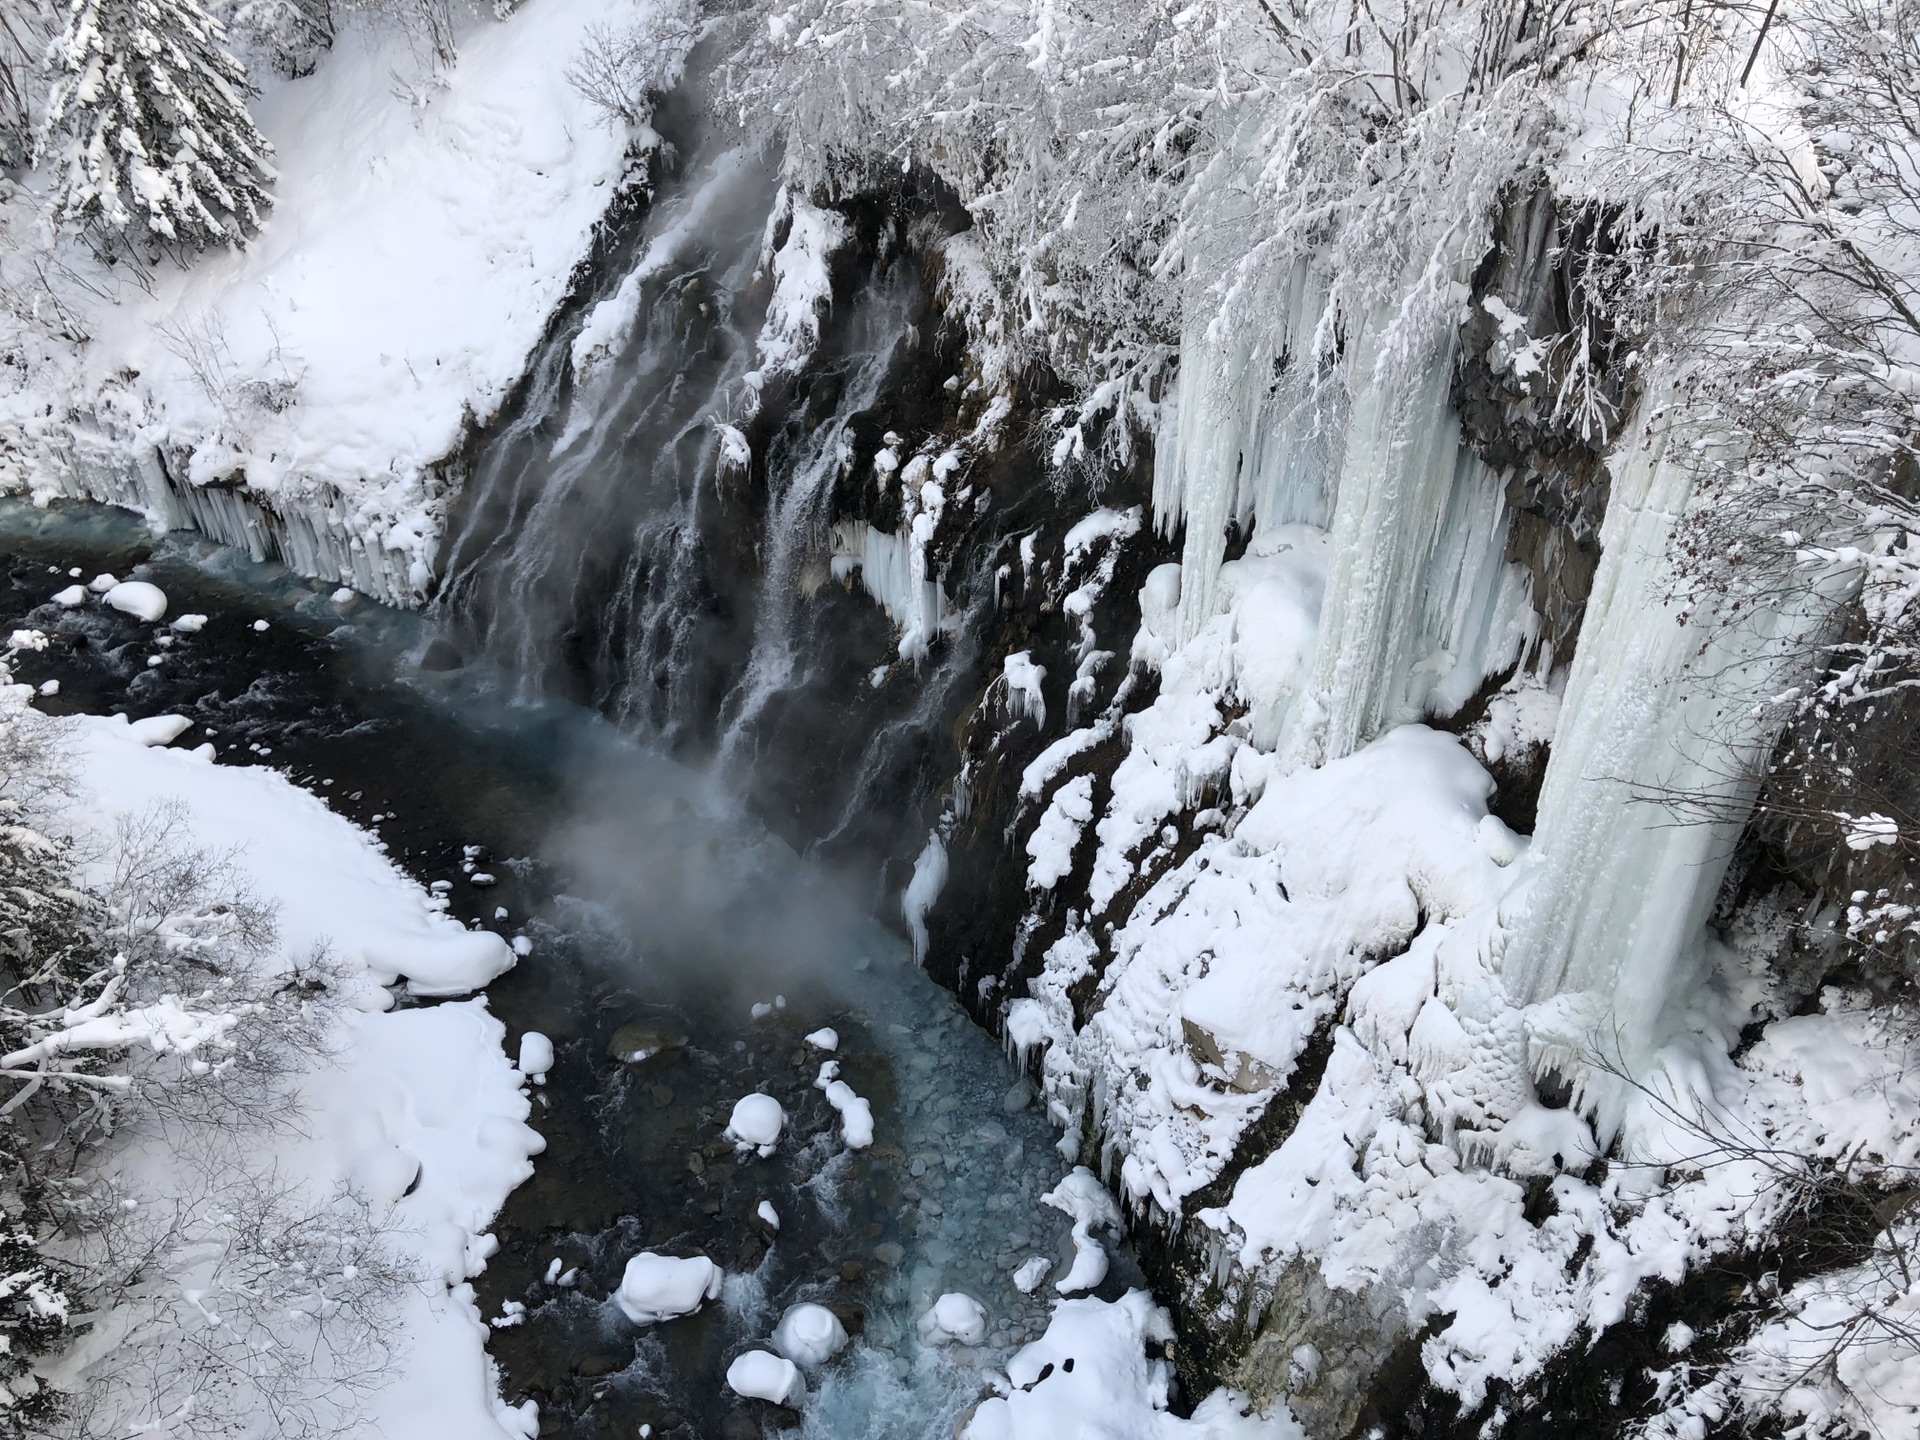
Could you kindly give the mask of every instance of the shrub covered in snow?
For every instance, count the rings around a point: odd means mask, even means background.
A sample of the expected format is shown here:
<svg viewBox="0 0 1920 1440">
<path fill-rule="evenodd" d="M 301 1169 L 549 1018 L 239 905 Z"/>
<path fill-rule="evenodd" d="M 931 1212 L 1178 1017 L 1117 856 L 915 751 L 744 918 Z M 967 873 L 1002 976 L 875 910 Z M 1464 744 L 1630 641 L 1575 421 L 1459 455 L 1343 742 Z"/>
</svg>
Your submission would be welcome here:
<svg viewBox="0 0 1920 1440">
<path fill-rule="evenodd" d="M 269 1410 L 328 1425 L 351 1425 L 357 1396 L 384 1378 L 395 1303 L 410 1275 L 366 1201 L 345 1193 L 316 1200 L 257 1165 L 243 1137 L 256 1122 L 285 1123 L 293 1102 L 289 1078 L 327 1045 L 342 991 L 340 972 L 324 954 L 291 960 L 278 949 L 272 910 L 251 896 L 228 856 L 191 845 L 180 811 L 161 807 L 122 821 L 105 845 L 89 849 L 61 820 L 73 782 L 63 767 L 59 728 L 26 707 L 25 687 L 9 685 L 7 660 L 40 637 L 21 631 L 0 660 L 0 1077 L 0 1217 L 1 1374 L 11 1403 L 0 1409 L 0 1434 L 67 1410 L 121 1433 L 192 1407 L 199 1433 L 223 1434 Z M 153 1135 L 177 1158 L 183 1179 L 163 1201 L 123 1191 L 106 1162 Z M 76 1337 L 65 1322 L 84 1308 L 92 1329 Z"/>
</svg>

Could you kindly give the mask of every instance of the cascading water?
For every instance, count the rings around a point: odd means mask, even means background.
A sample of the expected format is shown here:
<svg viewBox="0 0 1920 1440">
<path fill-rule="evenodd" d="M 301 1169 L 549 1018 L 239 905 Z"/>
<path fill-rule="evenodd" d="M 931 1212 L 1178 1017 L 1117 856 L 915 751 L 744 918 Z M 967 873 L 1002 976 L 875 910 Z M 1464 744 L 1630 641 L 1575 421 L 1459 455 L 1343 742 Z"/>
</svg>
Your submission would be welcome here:
<svg viewBox="0 0 1920 1440">
<path fill-rule="evenodd" d="M 656 203 L 636 262 L 613 296 L 542 351 L 527 401 L 484 452 L 448 546 L 440 609 L 529 694 L 573 690 L 602 710 L 672 741 L 711 698 L 697 690 L 707 677 L 696 656 L 739 644 L 724 616 L 714 614 L 699 530 L 727 422 L 753 355 L 752 338 L 764 301 L 753 293 L 763 225 L 777 186 L 756 158 L 730 150 L 696 170 L 691 180 Z"/>
<path fill-rule="evenodd" d="M 852 418 L 871 410 L 910 336 L 910 296 L 906 284 L 896 276 L 862 292 L 854 305 L 852 354 L 828 376 L 840 394 L 831 414 L 821 423 L 780 437 L 767 456 L 768 516 L 761 556 L 763 575 L 751 649 L 738 689 L 727 705 L 720 755 L 722 766 L 750 764 L 754 733 L 774 695 L 792 687 L 805 659 L 795 615 L 804 567 L 828 545 L 826 504 L 835 484 L 853 465 L 849 429 Z"/>
<path fill-rule="evenodd" d="M 902 393 L 938 363 L 922 335 L 928 299 L 913 255 L 889 226 L 862 240 L 847 220 L 781 188 L 759 156 L 733 149 L 689 165 L 686 179 L 664 186 L 627 263 L 545 346 L 520 409 L 487 443 L 453 524 L 438 609 L 448 631 L 502 669 L 523 698 L 567 694 L 681 756 L 711 758 L 724 784 L 788 826 L 791 838 L 881 856 L 897 852 L 926 790 L 925 739 L 949 725 L 966 646 L 948 645 L 926 666 L 934 642 L 953 637 L 955 613 L 909 514 L 895 533 L 835 515 L 888 503 L 853 474 L 856 453 L 871 454 Z M 851 725 L 836 711 L 856 694 L 877 719 Z M 885 690 L 874 660 L 898 658 L 900 681 Z M 834 270 L 857 277 L 834 304 Z"/>
</svg>

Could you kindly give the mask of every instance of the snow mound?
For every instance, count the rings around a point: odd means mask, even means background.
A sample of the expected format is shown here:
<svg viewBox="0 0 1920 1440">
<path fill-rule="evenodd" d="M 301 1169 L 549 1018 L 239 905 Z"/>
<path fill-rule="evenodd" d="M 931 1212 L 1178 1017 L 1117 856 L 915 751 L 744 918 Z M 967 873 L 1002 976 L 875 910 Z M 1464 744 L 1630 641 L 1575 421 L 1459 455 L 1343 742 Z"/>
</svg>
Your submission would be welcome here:
<svg viewBox="0 0 1920 1440">
<path fill-rule="evenodd" d="M 822 1063 L 815 1087 L 823 1091 L 828 1102 L 840 1116 L 843 1142 L 852 1150 L 864 1149 L 872 1145 L 874 1134 L 873 1116 L 870 1103 L 858 1095 L 844 1082 L 838 1079 L 839 1065 L 835 1060 Z"/>
<path fill-rule="evenodd" d="M 164 616 L 167 608 L 167 597 L 158 586 L 143 581 L 128 581 L 116 584 L 103 595 L 105 603 L 117 610 L 149 623 L 157 622 Z"/>
<path fill-rule="evenodd" d="M 801 1303 L 788 1308 L 772 1334 L 771 1343 L 779 1353 L 800 1366 L 816 1367 L 825 1363 L 848 1344 L 848 1336 L 838 1317 L 826 1307 L 811 1303 Z"/>
<path fill-rule="evenodd" d="M 919 1333 L 923 1342 L 933 1345 L 959 1344 L 974 1345 L 982 1343 L 986 1339 L 989 1327 L 989 1314 L 981 1302 L 969 1295 L 958 1292 L 950 1292 L 940 1296 L 919 1322 Z"/>
<path fill-rule="evenodd" d="M 720 1294 L 724 1276 L 719 1266 L 705 1255 L 682 1258 L 646 1252 L 629 1259 L 614 1298 L 621 1311 L 636 1324 L 647 1325 L 693 1313 Z"/>
<path fill-rule="evenodd" d="M 815 1048 L 830 1052 L 837 1051 L 839 1040 L 838 1032 L 830 1027 L 824 1027 L 804 1036 L 805 1043 Z"/>
<path fill-rule="evenodd" d="M 1008 1364 L 1009 1394 L 984 1400 L 959 1434 L 959 1440 L 1055 1440 L 1062 1436 L 1097 1435 L 1106 1440 L 1305 1440 L 1305 1433 L 1283 1407 L 1266 1415 L 1252 1413 L 1244 1397 L 1223 1389 L 1204 1399 L 1187 1420 L 1167 1412 L 1174 1378 L 1169 1361 L 1147 1358 L 1147 1344 L 1164 1345 L 1174 1337 L 1170 1320 L 1144 1291 L 1134 1290 L 1112 1303 L 1086 1299 L 1058 1302 L 1044 1337 L 1022 1348 Z"/>
<path fill-rule="evenodd" d="M 127 736 L 143 746 L 167 746 L 192 726 L 191 719 L 178 715 L 160 715 L 129 723 L 127 729 Z"/>
<path fill-rule="evenodd" d="M 1045 1257 L 1035 1256 L 1022 1263 L 1014 1273 L 1013 1280 L 1016 1289 L 1023 1294 L 1032 1294 L 1045 1280 L 1053 1268 L 1053 1262 Z"/>
<path fill-rule="evenodd" d="M 67 587 L 55 593 L 51 598 L 52 602 L 66 608 L 71 608 L 81 605 L 87 599 L 89 592 L 85 586 L 76 584 Z"/>
<path fill-rule="evenodd" d="M 540 1032 L 528 1031 L 521 1038 L 518 1055 L 518 1069 L 537 1083 L 542 1083 L 554 1062 L 554 1048 L 550 1039 Z"/>
<path fill-rule="evenodd" d="M 806 1390 L 804 1379 L 794 1361 L 763 1351 L 749 1351 L 739 1356 L 729 1365 L 726 1378 L 729 1387 L 741 1397 L 765 1400 L 779 1405 L 794 1406 L 805 1400 Z"/>
<path fill-rule="evenodd" d="M 735 1105 L 724 1134 L 726 1138 L 741 1147 L 755 1149 L 763 1158 L 772 1154 L 777 1145 L 784 1126 L 785 1114 L 778 1101 L 770 1096 L 756 1092 L 740 1099 Z"/>
<path fill-rule="evenodd" d="M 1092 1172 L 1086 1166 L 1078 1166 L 1051 1191 L 1040 1198 L 1042 1202 L 1067 1214 L 1073 1220 L 1072 1237 L 1076 1255 L 1067 1275 L 1056 1282 L 1056 1289 L 1064 1296 L 1096 1288 L 1107 1275 L 1108 1259 L 1105 1249 L 1091 1234 L 1095 1228 L 1107 1228 L 1116 1232 L 1122 1227 L 1122 1216 L 1117 1204 Z"/>
</svg>

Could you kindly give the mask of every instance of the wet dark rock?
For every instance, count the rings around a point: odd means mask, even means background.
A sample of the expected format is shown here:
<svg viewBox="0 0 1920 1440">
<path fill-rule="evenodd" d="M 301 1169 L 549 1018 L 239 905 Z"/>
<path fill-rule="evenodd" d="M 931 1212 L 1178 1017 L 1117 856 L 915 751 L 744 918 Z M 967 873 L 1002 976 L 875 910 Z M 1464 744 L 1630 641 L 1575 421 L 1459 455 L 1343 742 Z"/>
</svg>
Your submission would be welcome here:
<svg viewBox="0 0 1920 1440">
<path fill-rule="evenodd" d="M 849 1337 L 858 1337 L 864 1333 L 866 1316 L 865 1310 L 858 1306 L 841 1304 L 828 1307 L 840 1321 Z"/>
<path fill-rule="evenodd" d="M 850 1260 L 842 1263 L 840 1268 L 842 1282 L 849 1285 L 860 1284 L 865 1278 L 865 1267 L 860 1262 Z"/>
<path fill-rule="evenodd" d="M 465 662 L 458 649 L 444 638 L 437 638 L 428 645 L 419 663 L 419 669 L 431 673 L 445 673 L 463 669 Z"/>
<path fill-rule="evenodd" d="M 640 1064 L 685 1045 L 685 1035 L 674 1035 L 659 1027 L 642 1023 L 630 1023 L 621 1026 L 615 1031 L 608 1045 L 608 1053 L 615 1059 L 627 1064 Z"/>
<path fill-rule="evenodd" d="M 573 1372 L 582 1377 L 593 1378 L 616 1373 L 625 1368 L 631 1359 L 630 1354 L 608 1351 L 587 1354 L 579 1359 L 573 1367 Z"/>
</svg>

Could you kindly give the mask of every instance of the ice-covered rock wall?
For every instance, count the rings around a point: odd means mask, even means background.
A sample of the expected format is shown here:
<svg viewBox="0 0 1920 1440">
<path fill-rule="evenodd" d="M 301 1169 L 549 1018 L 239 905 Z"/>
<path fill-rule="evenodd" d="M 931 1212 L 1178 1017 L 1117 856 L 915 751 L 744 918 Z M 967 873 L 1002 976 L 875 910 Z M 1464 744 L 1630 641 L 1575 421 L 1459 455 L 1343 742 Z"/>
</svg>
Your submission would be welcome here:
<svg viewBox="0 0 1920 1440">
<path fill-rule="evenodd" d="M 1575 1082 L 1594 1056 L 1636 1075 L 1678 1027 L 1689 997 L 1709 973 L 1706 920 L 1762 779 L 1778 725 L 1765 701 L 1805 677 L 1837 600 L 1857 578 L 1843 569 L 1776 577 L 1760 599 L 1690 594 L 1679 580 L 1673 546 L 1676 527 L 1693 503 L 1700 464 L 1695 447 L 1675 441 L 1672 391 L 1655 388 L 1610 456 L 1611 497 L 1602 535 L 1602 555 L 1552 743 L 1532 852 L 1503 908 L 1505 990 L 1514 1003 L 1546 1012 L 1529 1039 L 1533 1067 Z M 1618 1101 L 1595 1096 L 1593 1101 L 1617 1121 Z"/>
<path fill-rule="evenodd" d="M 1844 575 L 1760 577 L 1757 604 L 1688 593 L 1673 558 L 1674 532 L 1697 497 L 1698 432 L 1675 439 L 1676 408 L 1602 375 L 1592 406 L 1628 424 L 1578 431 L 1536 393 L 1570 306 L 1555 246 L 1571 243 L 1537 194 L 1512 207 L 1491 257 L 1453 291 L 1443 325 L 1400 326 L 1421 296 L 1344 318 L 1305 261 L 1189 323 L 1151 479 L 1153 526 L 1126 526 L 1124 501 L 1048 518 L 1023 538 L 1004 674 L 1022 677 L 1017 708 L 983 690 L 943 833 L 947 891 L 923 916 L 929 963 L 993 1020 L 1042 1086 L 1066 1147 L 1099 1167 L 1155 1233 L 1163 1283 L 1185 1296 L 1195 1369 L 1290 1401 L 1315 1433 L 1346 1434 L 1367 1402 L 1368 1377 L 1425 1325 L 1415 1364 L 1471 1414 L 1535 1380 L 1578 1328 L 1611 1326 L 1635 1287 L 1765 1231 L 1750 1192 L 1705 1183 L 1674 1210 L 1634 1167 L 1680 1163 L 1692 1138 L 1674 1121 L 1713 1096 L 1738 1108 L 1760 1081 L 1730 1055 L 1743 1028 L 1783 1013 L 1750 936 L 1707 923 L 1775 733 L 1754 706 L 1811 661 Z M 1085 654 L 1126 654 L 1129 667 L 1084 671 Z"/>
<path fill-rule="evenodd" d="M 1330 333 L 1347 322 L 1330 311 L 1325 282 L 1300 261 L 1269 296 L 1277 322 L 1235 329 L 1209 309 L 1187 328 L 1176 399 L 1158 441 L 1154 491 L 1156 519 L 1163 531 L 1184 530 L 1177 640 L 1190 641 L 1220 611 L 1219 576 L 1231 529 L 1257 540 L 1299 523 L 1325 531 L 1330 553 L 1313 666 L 1262 748 L 1278 747 L 1289 765 L 1338 758 L 1393 724 L 1457 712 L 1489 676 L 1525 659 L 1537 629 L 1526 571 L 1508 562 L 1504 480 L 1467 445 L 1449 404 L 1455 341 L 1451 326 L 1409 339 L 1390 314 L 1369 316 L 1338 361 L 1325 358 Z"/>
</svg>

